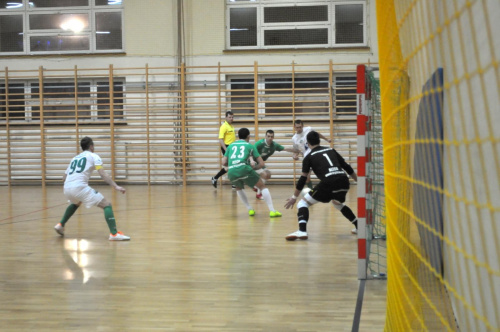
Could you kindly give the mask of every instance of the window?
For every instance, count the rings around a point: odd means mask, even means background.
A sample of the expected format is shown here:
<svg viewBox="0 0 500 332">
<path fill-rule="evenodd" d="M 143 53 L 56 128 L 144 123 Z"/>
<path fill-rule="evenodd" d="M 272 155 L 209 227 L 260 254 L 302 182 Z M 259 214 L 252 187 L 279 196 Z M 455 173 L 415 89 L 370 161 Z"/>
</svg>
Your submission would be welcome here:
<svg viewBox="0 0 500 332">
<path fill-rule="evenodd" d="M 123 52 L 123 26 L 122 17 L 123 13 L 122 0 L 0 0 L 0 55 L 19 54 L 53 54 L 78 53 Z"/>
<path fill-rule="evenodd" d="M 43 117 L 44 124 L 69 122 L 88 123 L 102 122 L 106 123 L 110 121 L 110 108 L 113 107 L 113 117 L 115 121 L 124 119 L 123 103 L 124 97 L 124 83 L 122 79 L 117 79 L 113 85 L 113 98 L 110 102 L 110 89 L 109 82 L 100 80 L 87 80 L 78 82 L 76 88 L 74 82 L 56 81 L 45 81 L 43 87 L 43 97 L 41 93 L 40 84 L 32 81 L 9 83 L 8 90 L 4 84 L 0 84 L 0 123 L 4 123 L 8 119 L 10 123 L 39 123 Z M 43 114 L 41 113 L 42 107 L 41 103 L 43 99 Z"/>
<path fill-rule="evenodd" d="M 287 1 L 283 0 L 227 0 L 227 49 L 252 49 L 329 47 L 353 47 L 366 46 L 366 1 L 308 0 Z"/>
<path fill-rule="evenodd" d="M 232 111 L 236 114 L 253 116 L 255 111 L 255 88 L 258 88 L 258 112 L 260 116 L 268 117 L 289 115 L 293 114 L 321 116 L 329 117 L 329 112 L 332 98 L 335 106 L 333 111 L 340 115 L 355 115 L 356 109 L 356 76 L 335 76 L 333 84 L 334 90 L 332 95 L 328 74 L 301 74 L 296 76 L 293 82 L 291 75 L 259 75 L 257 87 L 255 86 L 253 77 L 246 76 L 234 77 L 228 77 L 228 100 Z"/>
</svg>

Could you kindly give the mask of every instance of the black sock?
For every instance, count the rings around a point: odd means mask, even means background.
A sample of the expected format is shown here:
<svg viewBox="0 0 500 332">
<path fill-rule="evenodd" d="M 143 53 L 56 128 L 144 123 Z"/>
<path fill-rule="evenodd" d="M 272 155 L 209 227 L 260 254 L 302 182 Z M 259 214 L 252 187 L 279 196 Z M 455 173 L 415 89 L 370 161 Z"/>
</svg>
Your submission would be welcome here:
<svg viewBox="0 0 500 332">
<path fill-rule="evenodd" d="M 340 211 L 349 221 L 354 222 L 356 219 L 356 217 L 352 211 L 348 206 L 344 205 Z"/>
<path fill-rule="evenodd" d="M 352 220 L 352 224 L 356 227 L 354 228 L 358 229 L 357 219 L 353 221 Z"/>
<path fill-rule="evenodd" d="M 217 175 L 213 178 L 217 180 L 220 177 L 227 173 L 225 169 L 226 168 L 222 168 L 217 174 Z"/>
<path fill-rule="evenodd" d="M 298 214 L 297 212 L 299 223 L 299 230 L 303 232 L 306 232 L 307 230 L 307 222 L 309 218 L 309 209 L 306 207 L 302 207 L 298 209 Z M 306 221 L 304 222 L 299 222 L 301 221 Z"/>
</svg>

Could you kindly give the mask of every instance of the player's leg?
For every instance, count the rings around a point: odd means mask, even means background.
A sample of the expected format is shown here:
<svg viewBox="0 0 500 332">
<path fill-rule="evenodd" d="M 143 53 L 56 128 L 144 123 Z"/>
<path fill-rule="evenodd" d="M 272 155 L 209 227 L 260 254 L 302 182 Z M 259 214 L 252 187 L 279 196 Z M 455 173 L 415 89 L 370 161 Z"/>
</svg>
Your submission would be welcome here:
<svg viewBox="0 0 500 332">
<path fill-rule="evenodd" d="M 308 240 L 307 228 L 307 224 L 309 219 L 309 207 L 319 202 L 315 199 L 308 193 L 301 199 L 297 205 L 298 211 L 297 215 L 298 219 L 299 230 L 295 232 L 291 233 L 286 236 L 286 240 L 290 241 L 294 241 L 298 239 L 301 240 Z"/>
<path fill-rule="evenodd" d="M 249 216 L 251 216 L 255 215 L 255 211 L 248 201 L 248 198 L 244 190 L 236 185 L 235 186 L 236 187 L 235 189 L 238 196 L 243 203 L 247 209 Z"/>
<path fill-rule="evenodd" d="M 348 206 L 344 204 L 346 197 L 346 195 L 349 189 L 349 179 L 347 178 L 338 181 L 335 185 L 333 192 L 332 201 L 333 206 L 342 213 L 344 217 L 345 217 L 356 227 L 350 231 L 353 234 L 357 234 L 357 218 L 353 212 Z"/>
<path fill-rule="evenodd" d="M 110 231 L 110 235 L 109 240 L 114 241 L 119 241 L 130 240 L 130 237 L 126 236 L 121 232 L 117 230 L 116 222 L 114 214 L 111 203 L 103 197 L 101 201 L 96 205 L 103 209 L 106 222 Z"/>
<path fill-rule="evenodd" d="M 241 178 L 245 178 L 248 171 L 246 168 L 248 167 L 239 167 L 241 168 L 231 169 L 228 173 L 228 177 L 232 184 L 235 189 L 238 196 L 245 206 L 247 208 L 249 216 L 255 215 L 255 211 L 248 201 L 248 197 L 243 189 L 244 187 L 244 182 Z M 250 166 L 247 168 L 251 170 Z"/>
<path fill-rule="evenodd" d="M 346 205 L 339 201 L 333 200 L 332 199 L 333 206 L 343 214 L 355 227 L 355 228 L 351 230 L 352 235 L 353 234 L 357 234 L 357 227 L 358 229 L 357 222 L 357 218 L 351 209 Z"/>
<path fill-rule="evenodd" d="M 260 191 L 261 191 L 263 199 L 266 203 L 269 209 L 271 218 L 280 217 L 282 216 L 282 214 L 274 208 L 271 195 L 269 189 L 265 187 L 265 185 L 260 177 L 254 172 L 257 177 L 251 177 L 252 181 L 258 180 L 255 184 Z"/>
<path fill-rule="evenodd" d="M 265 186 L 267 179 L 268 181 L 271 177 L 271 172 L 265 168 L 263 169 L 256 170 L 256 173 L 259 174 L 259 175 L 261 179 Z M 254 190 L 256 193 L 256 198 L 262 200 L 264 199 L 261 191 L 257 186 L 253 186 Z"/>
<path fill-rule="evenodd" d="M 217 182 L 220 177 L 227 173 L 227 171 L 223 166 L 220 171 L 213 177 L 211 179 L 212 185 L 215 187 L 213 188 L 217 188 Z M 221 146 L 221 152 L 224 157 L 224 155 L 225 151 L 224 151 Z M 226 147 L 227 149 L 227 146 Z"/>
<path fill-rule="evenodd" d="M 76 211 L 81 204 L 81 202 L 74 200 L 76 199 L 70 199 L 72 195 L 68 195 L 67 197 L 70 201 L 71 202 L 68 207 L 67 207 L 63 216 L 59 223 L 54 226 L 55 231 L 60 235 L 64 235 L 64 230 L 65 225 L 67 222 Z M 74 202 L 72 201 L 76 201 L 76 205 Z"/>
<path fill-rule="evenodd" d="M 60 235 L 64 235 L 64 228 L 66 223 L 76 211 L 81 204 L 81 200 L 77 197 L 80 190 L 79 188 L 65 188 L 64 193 L 65 197 L 70 201 L 70 205 L 67 207 L 63 216 L 59 223 L 54 226 L 55 231 Z"/>
</svg>

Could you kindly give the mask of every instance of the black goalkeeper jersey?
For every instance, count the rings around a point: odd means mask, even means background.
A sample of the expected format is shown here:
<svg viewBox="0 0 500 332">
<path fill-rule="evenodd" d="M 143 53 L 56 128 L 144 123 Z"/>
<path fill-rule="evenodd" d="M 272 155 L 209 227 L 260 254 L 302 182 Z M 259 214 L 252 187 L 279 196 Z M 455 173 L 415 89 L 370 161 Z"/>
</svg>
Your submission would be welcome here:
<svg viewBox="0 0 500 332">
<path fill-rule="evenodd" d="M 321 181 L 333 179 L 340 176 L 346 176 L 344 170 L 350 175 L 355 171 L 352 168 L 335 149 L 327 147 L 317 146 L 303 159 L 302 172 L 308 174 L 311 168 L 316 175 Z"/>
</svg>

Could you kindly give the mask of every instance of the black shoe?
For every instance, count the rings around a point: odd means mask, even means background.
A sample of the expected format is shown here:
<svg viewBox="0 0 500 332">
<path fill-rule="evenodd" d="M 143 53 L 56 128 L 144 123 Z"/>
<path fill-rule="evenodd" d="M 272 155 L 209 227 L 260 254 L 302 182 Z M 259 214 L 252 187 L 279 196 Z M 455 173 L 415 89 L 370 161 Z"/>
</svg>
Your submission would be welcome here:
<svg viewBox="0 0 500 332">
<path fill-rule="evenodd" d="M 216 180 L 213 176 L 211 179 L 212 184 L 214 188 L 217 188 L 217 178 Z"/>
</svg>

